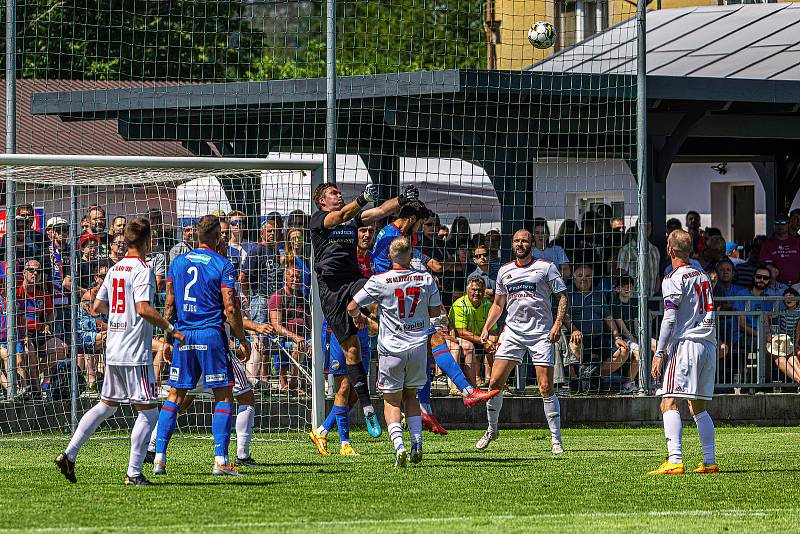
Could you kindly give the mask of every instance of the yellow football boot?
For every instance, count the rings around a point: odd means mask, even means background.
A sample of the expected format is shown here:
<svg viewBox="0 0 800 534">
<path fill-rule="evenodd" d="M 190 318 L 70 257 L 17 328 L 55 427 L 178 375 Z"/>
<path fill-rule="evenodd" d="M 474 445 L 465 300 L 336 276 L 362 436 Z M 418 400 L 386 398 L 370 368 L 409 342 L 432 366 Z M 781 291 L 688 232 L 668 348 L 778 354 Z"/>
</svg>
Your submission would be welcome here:
<svg viewBox="0 0 800 534">
<path fill-rule="evenodd" d="M 663 463 L 655 470 L 648 472 L 648 475 L 671 475 L 684 474 L 684 463 L 670 463 L 668 460 Z"/>
<path fill-rule="evenodd" d="M 691 472 L 700 474 L 709 473 L 719 473 L 720 469 L 717 464 L 712 464 L 706 465 L 701 462 L 696 469 Z"/>
<path fill-rule="evenodd" d="M 308 433 L 310 439 L 316 446 L 321 455 L 325 457 L 329 457 L 330 453 L 327 446 L 327 436 L 323 436 L 318 434 L 314 431 Z"/>
<path fill-rule="evenodd" d="M 341 446 L 339 454 L 342 456 L 359 456 L 359 454 L 355 451 L 350 443 L 346 443 Z"/>
</svg>

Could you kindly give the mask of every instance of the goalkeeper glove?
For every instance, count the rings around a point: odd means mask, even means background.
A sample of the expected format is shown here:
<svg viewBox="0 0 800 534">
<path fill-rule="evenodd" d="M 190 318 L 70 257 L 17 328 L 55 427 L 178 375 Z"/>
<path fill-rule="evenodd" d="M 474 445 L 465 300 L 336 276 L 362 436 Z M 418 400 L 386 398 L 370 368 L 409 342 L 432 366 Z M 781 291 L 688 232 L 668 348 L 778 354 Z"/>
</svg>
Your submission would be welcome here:
<svg viewBox="0 0 800 534">
<path fill-rule="evenodd" d="M 404 189 L 398 197 L 398 199 L 400 206 L 404 206 L 411 202 L 417 201 L 419 198 L 419 191 L 414 185 L 410 185 L 404 188 Z"/>
<path fill-rule="evenodd" d="M 378 189 L 376 185 L 369 183 L 371 184 L 366 185 L 364 190 L 360 196 L 356 200 L 356 201 L 360 207 L 364 207 L 368 203 L 374 203 L 377 198 Z"/>
</svg>

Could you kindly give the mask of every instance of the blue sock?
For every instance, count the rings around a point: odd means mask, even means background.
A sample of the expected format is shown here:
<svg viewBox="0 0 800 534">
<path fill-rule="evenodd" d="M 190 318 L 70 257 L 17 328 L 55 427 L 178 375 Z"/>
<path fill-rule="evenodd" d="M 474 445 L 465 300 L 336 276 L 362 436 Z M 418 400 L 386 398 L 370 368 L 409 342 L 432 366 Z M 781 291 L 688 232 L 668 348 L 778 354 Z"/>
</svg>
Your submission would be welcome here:
<svg viewBox="0 0 800 534">
<path fill-rule="evenodd" d="M 471 390 L 471 386 L 460 367 L 452 355 L 446 343 L 432 348 L 432 354 L 436 363 L 442 370 L 453 382 L 460 391 Z"/>
<path fill-rule="evenodd" d="M 220 465 L 229 465 L 228 455 L 232 424 L 233 419 L 232 412 L 232 405 L 228 402 L 217 402 L 214 408 L 212 419 L 212 434 L 214 439 L 215 449 L 215 461 Z"/>
<path fill-rule="evenodd" d="M 323 420 L 322 426 L 326 432 L 330 432 L 331 430 L 337 422 L 336 419 L 336 406 L 333 406 L 331 410 L 324 421 Z"/>
<path fill-rule="evenodd" d="M 335 417 L 341 444 L 342 443 L 349 443 L 350 439 L 349 432 L 350 428 L 349 407 L 345 406 L 340 406 L 334 405 L 332 412 Z"/>
<path fill-rule="evenodd" d="M 156 454 L 165 455 L 168 444 L 176 427 L 177 417 L 179 413 L 180 407 L 177 403 L 167 400 L 163 404 L 159 414 L 156 442 Z"/>
</svg>

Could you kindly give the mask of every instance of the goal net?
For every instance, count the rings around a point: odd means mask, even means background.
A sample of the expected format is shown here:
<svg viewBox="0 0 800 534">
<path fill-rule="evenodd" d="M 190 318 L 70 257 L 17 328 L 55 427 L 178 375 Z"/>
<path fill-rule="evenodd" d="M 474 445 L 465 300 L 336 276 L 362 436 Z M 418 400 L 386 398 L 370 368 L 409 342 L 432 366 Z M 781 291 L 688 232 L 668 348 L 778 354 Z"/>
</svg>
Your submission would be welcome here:
<svg viewBox="0 0 800 534">
<path fill-rule="evenodd" d="M 125 256 L 128 248 L 122 231 L 126 222 L 138 216 L 150 219 L 153 232 L 151 251 L 146 260 L 156 276 L 156 307 L 163 311 L 167 274 L 174 258 L 198 246 L 195 226 L 199 218 L 210 213 L 220 217 L 225 243 L 219 248 L 237 268 L 237 290 L 245 314 L 257 325 L 270 324 L 278 333 L 248 332 L 254 348 L 246 365 L 247 385 L 252 387 L 256 401 L 255 433 L 265 439 L 293 439 L 311 425 L 314 394 L 313 363 L 310 244 L 307 232 L 312 181 L 321 178 L 321 164 L 312 160 L 282 161 L 193 158 L 107 158 L 87 156 L 13 156 L 0 162 L 0 173 L 16 185 L 14 213 L 5 213 L 3 233 L 3 358 L 2 391 L 5 402 L 0 403 L 0 435 L 47 435 L 69 431 L 82 413 L 98 401 L 105 374 L 106 316 L 94 313 L 91 306 L 109 268 Z M 189 435 L 210 432 L 212 394 L 197 391 L 194 403 L 179 420 L 179 431 Z M 162 331 L 154 330 L 153 355 L 161 397 L 165 398 L 172 350 Z M 104 426 L 105 430 L 127 429 L 133 423 L 131 407 L 124 407 Z"/>
</svg>

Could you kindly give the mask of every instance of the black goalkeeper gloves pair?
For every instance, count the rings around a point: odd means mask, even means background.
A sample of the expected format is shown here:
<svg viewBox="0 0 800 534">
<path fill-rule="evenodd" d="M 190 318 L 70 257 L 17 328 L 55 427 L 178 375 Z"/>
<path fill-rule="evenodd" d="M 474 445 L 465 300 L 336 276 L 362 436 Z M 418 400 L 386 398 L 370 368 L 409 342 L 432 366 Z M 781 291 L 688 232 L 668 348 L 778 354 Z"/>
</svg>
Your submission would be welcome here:
<svg viewBox="0 0 800 534">
<path fill-rule="evenodd" d="M 378 189 L 376 185 L 372 184 L 367 184 L 361 195 L 355 201 L 362 207 L 369 203 L 375 203 L 378 198 Z M 412 202 L 418 201 L 419 197 L 419 191 L 415 186 L 410 185 L 405 187 L 398 197 L 398 201 L 401 207 Z"/>
</svg>

